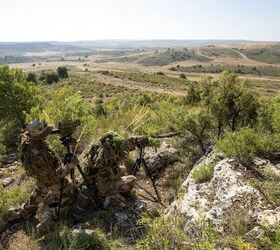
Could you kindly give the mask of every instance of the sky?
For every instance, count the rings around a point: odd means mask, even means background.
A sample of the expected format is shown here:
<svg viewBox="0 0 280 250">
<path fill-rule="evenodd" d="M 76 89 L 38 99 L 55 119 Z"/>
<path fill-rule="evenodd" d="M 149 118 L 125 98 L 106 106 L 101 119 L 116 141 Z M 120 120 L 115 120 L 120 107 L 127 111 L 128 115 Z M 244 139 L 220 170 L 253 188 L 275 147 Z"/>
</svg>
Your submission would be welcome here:
<svg viewBox="0 0 280 250">
<path fill-rule="evenodd" d="M 70 41 L 104 39 L 242 39 L 260 41 L 280 41 L 280 0 L 0 0 L 0 41 Z"/>
</svg>

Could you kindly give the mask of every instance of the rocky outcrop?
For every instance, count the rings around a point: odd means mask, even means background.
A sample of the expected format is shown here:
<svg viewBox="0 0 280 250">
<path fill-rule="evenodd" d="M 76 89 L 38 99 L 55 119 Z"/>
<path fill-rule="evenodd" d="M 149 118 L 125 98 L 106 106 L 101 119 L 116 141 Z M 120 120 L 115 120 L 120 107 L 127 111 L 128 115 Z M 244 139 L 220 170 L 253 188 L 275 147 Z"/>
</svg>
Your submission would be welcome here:
<svg viewBox="0 0 280 250">
<path fill-rule="evenodd" d="M 248 173 L 244 167 L 238 163 L 237 159 L 222 159 L 221 155 L 215 152 L 211 152 L 210 154 L 203 158 L 193 169 L 183 184 L 186 192 L 182 200 L 177 201 L 177 205 L 182 213 L 186 216 L 185 232 L 195 238 L 198 231 L 198 225 L 202 222 L 210 222 L 216 226 L 220 232 L 223 232 L 228 219 L 241 218 L 245 217 L 256 227 L 252 229 L 252 234 L 262 234 L 260 228 L 265 227 L 270 227 L 280 222 L 280 208 L 272 208 L 272 206 L 258 190 L 251 186 L 247 179 Z M 211 179 L 202 183 L 198 183 L 194 175 L 200 169 L 210 164 L 214 167 L 213 176 Z M 276 175 L 277 169 L 270 166 L 268 161 L 259 159 L 255 159 L 255 166 L 265 168 L 270 168 Z"/>
</svg>

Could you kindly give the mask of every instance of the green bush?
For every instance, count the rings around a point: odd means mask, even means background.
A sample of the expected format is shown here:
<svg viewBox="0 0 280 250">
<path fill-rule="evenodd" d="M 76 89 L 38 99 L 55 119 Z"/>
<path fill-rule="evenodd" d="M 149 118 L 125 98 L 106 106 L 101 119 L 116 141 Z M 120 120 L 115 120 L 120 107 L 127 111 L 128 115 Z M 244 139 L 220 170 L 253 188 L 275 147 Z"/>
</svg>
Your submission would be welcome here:
<svg viewBox="0 0 280 250">
<path fill-rule="evenodd" d="M 49 72 L 51 73 L 47 73 L 45 76 L 45 82 L 48 84 L 56 83 L 59 82 L 59 75 L 55 72 Z"/>
<path fill-rule="evenodd" d="M 187 79 L 186 75 L 183 73 L 182 73 L 178 76 L 183 79 Z"/>
<path fill-rule="evenodd" d="M 153 220 L 149 218 L 144 218 L 141 222 L 145 224 L 149 225 L 149 230 L 146 236 L 142 239 L 137 242 L 136 249 L 148 249 L 152 250 L 165 249 L 184 249 L 186 243 L 189 237 L 184 233 L 184 228 L 185 224 L 184 215 L 177 213 L 168 217 L 164 216 L 158 217 Z"/>
<path fill-rule="evenodd" d="M 186 103 L 188 104 L 195 105 L 193 104 L 198 104 L 201 100 L 201 90 L 196 86 L 195 86 L 192 84 L 188 90 L 186 98 Z"/>
<path fill-rule="evenodd" d="M 26 81 L 29 82 L 37 83 L 37 77 L 35 73 L 31 72 L 29 72 L 26 78 Z"/>
<path fill-rule="evenodd" d="M 52 232 L 43 237 L 40 241 L 44 244 L 44 249 L 54 249 L 69 250 L 67 249 L 73 250 L 96 249 L 105 250 L 130 249 L 130 247 L 121 242 L 117 240 L 113 240 L 106 238 L 106 235 L 102 231 L 98 229 L 94 229 L 89 232 L 91 233 L 86 233 L 82 231 L 78 232 L 74 232 L 70 230 L 67 226 L 61 225 Z"/>
<path fill-rule="evenodd" d="M 67 67 L 63 67 L 61 66 L 57 68 L 57 73 L 60 79 L 61 78 L 62 79 L 70 77 L 68 75 L 68 71 Z"/>
<path fill-rule="evenodd" d="M 13 206 L 17 206 L 18 205 L 26 200 L 29 194 L 27 191 L 19 187 L 7 190 L 4 189 L 1 184 L 0 189 L 0 219 L 5 219 L 6 216 L 9 208 Z"/>
<path fill-rule="evenodd" d="M 55 92 L 51 100 L 47 100 L 41 105 L 39 105 L 31 110 L 31 114 L 27 117 L 29 121 L 32 120 L 42 120 L 46 121 L 53 126 L 56 127 L 60 121 L 67 123 L 79 119 L 82 124 L 77 130 L 75 134 L 77 138 L 81 135 L 83 136 L 82 140 L 79 145 L 80 147 L 84 147 L 88 142 L 91 138 L 93 129 L 91 124 L 94 120 L 94 118 L 91 114 L 91 108 L 87 102 L 83 98 L 79 93 L 73 93 L 70 89 L 62 88 Z M 61 151 L 63 148 L 60 142 L 56 136 L 49 136 L 49 141 L 54 148 Z"/>
<path fill-rule="evenodd" d="M 38 88 L 34 85 L 26 82 L 26 77 L 22 70 L 18 69 L 11 69 L 7 66 L 1 66 L 0 69 L 0 121 L 6 120 L 12 121 L 16 120 L 20 122 L 20 125 L 24 126 L 23 125 L 25 121 L 25 113 L 28 113 L 33 106 L 35 106 L 40 99 L 39 96 Z"/>
<path fill-rule="evenodd" d="M 269 153 L 274 151 L 276 145 L 272 136 L 267 135 L 261 131 L 257 131 L 254 129 L 248 128 L 244 128 L 239 131 L 233 132 L 227 132 L 221 140 L 217 142 L 217 146 L 220 150 L 224 152 L 226 156 L 231 157 L 236 156 L 240 162 L 249 163 L 251 162 L 253 158 L 257 155 L 261 155 Z"/>
<path fill-rule="evenodd" d="M 202 183 L 210 181 L 212 179 L 214 172 L 214 165 L 208 165 L 202 164 L 204 165 L 199 165 L 197 168 L 193 169 L 192 174 L 192 176 L 196 182 L 197 183 Z"/>
<path fill-rule="evenodd" d="M 184 139 L 186 143 L 190 144 L 190 143 L 194 146 L 199 146 L 202 153 L 206 153 L 206 146 L 210 143 L 212 128 L 213 128 L 212 119 L 212 118 L 208 111 L 204 109 L 196 109 L 192 111 L 191 111 L 181 120 L 177 116 L 177 121 L 179 129 L 181 132 L 181 134 Z"/>
<path fill-rule="evenodd" d="M 223 132 L 223 130 L 228 128 L 233 131 L 240 129 L 241 127 L 250 126 L 254 126 L 257 120 L 259 104 L 258 100 L 257 95 L 252 89 L 247 86 L 246 82 L 238 78 L 237 75 L 228 72 L 224 72 L 220 77 L 218 87 L 216 87 L 213 94 L 214 98 L 210 103 L 210 109 L 216 121 L 218 130 L 218 138 Z"/>
</svg>

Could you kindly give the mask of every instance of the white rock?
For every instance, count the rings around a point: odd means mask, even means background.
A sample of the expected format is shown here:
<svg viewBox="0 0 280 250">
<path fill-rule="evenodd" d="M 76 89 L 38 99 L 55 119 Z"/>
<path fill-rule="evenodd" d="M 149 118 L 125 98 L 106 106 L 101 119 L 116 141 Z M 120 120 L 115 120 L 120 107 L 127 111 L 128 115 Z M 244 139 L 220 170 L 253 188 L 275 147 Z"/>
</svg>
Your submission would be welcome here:
<svg viewBox="0 0 280 250">
<path fill-rule="evenodd" d="M 215 164 L 213 177 L 209 182 L 201 183 L 196 183 L 192 175 L 194 169 L 198 169 L 205 164 L 212 164 L 221 157 L 212 152 L 197 165 L 193 169 L 183 184 L 187 191 L 180 205 L 180 210 L 186 217 L 186 222 L 185 231 L 193 235 L 196 230 L 195 226 L 198 221 L 210 221 L 218 226 L 222 224 L 224 217 L 228 212 L 233 211 L 237 208 L 247 214 L 252 216 L 267 208 L 265 201 L 259 192 L 248 184 L 243 181 L 243 172 L 242 168 L 238 168 L 239 164 L 235 159 L 225 159 Z"/>
<path fill-rule="evenodd" d="M 278 224 L 279 224 L 280 220 L 280 215 L 279 206 L 278 209 L 272 210 L 266 210 L 262 211 L 257 214 L 257 223 L 262 226 L 268 228 L 272 227 Z"/>
<path fill-rule="evenodd" d="M 14 180 L 14 178 L 8 177 L 9 178 L 5 178 L 2 183 L 3 187 L 8 187 L 10 184 L 11 186 L 11 184 Z"/>
</svg>

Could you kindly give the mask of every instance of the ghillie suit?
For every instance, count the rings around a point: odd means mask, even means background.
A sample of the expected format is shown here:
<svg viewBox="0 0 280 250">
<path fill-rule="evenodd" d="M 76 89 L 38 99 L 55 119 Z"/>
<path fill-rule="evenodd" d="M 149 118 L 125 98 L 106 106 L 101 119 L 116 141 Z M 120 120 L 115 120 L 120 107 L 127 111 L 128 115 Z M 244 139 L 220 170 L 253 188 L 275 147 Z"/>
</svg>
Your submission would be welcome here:
<svg viewBox="0 0 280 250">
<path fill-rule="evenodd" d="M 74 216 L 79 217 L 88 207 L 92 196 L 92 192 L 95 192 L 94 196 L 103 198 L 120 193 L 129 193 L 136 183 L 136 177 L 132 175 L 122 176 L 120 167 L 119 166 L 124 159 L 128 156 L 129 152 L 133 150 L 137 147 L 143 147 L 151 145 L 148 137 L 132 137 L 128 139 L 124 139 L 114 132 L 109 132 L 103 136 L 97 141 L 95 141 L 87 148 L 83 154 L 83 165 L 85 173 L 88 179 L 94 187 L 94 190 L 80 189 L 80 193 L 78 196 L 76 209 L 74 211 Z"/>
<path fill-rule="evenodd" d="M 21 144 L 21 158 L 22 164 L 28 176 L 32 177 L 36 182 L 36 186 L 31 195 L 24 205 L 20 208 L 10 210 L 10 216 L 7 217 L 9 222 L 14 220 L 23 218 L 26 219 L 35 215 L 40 204 L 44 201 L 48 208 L 49 215 L 47 217 L 44 221 L 37 225 L 38 232 L 47 230 L 48 225 L 52 225 L 54 221 L 58 219 L 57 213 L 60 195 L 61 181 L 64 177 L 64 185 L 62 198 L 60 208 L 60 215 L 67 216 L 75 201 L 75 191 L 69 180 L 65 176 L 69 173 L 67 166 L 63 166 L 54 150 L 50 147 L 46 141 L 46 137 L 51 133 L 51 128 L 45 125 L 39 129 L 40 133 L 35 133 L 33 128 L 41 127 L 41 122 L 29 125 L 31 131 L 28 131 L 23 134 Z"/>
</svg>

